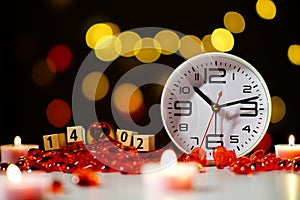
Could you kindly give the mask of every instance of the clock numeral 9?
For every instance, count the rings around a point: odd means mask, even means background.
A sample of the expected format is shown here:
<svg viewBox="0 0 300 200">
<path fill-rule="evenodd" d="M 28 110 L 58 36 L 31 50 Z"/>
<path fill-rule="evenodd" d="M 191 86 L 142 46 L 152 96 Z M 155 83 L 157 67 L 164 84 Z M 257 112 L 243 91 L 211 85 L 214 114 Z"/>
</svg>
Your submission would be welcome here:
<svg viewBox="0 0 300 200">
<path fill-rule="evenodd" d="M 174 109 L 180 112 L 176 112 L 175 111 L 174 116 L 190 116 L 192 113 L 192 102 L 190 101 L 179 101 L 179 100 L 174 102 Z"/>
<path fill-rule="evenodd" d="M 216 146 L 220 146 L 221 145 L 222 147 L 224 143 L 222 139 L 224 135 L 222 134 L 207 134 L 205 142 L 205 145 L 206 149 L 211 150 L 213 150 Z M 210 146 L 210 144 L 214 144 L 214 146 Z M 216 139 L 214 140 L 210 138 L 216 138 Z M 219 137 L 217 138 L 216 137 Z"/>
<path fill-rule="evenodd" d="M 226 84 L 226 80 L 222 80 L 222 78 L 226 76 L 226 70 L 223 68 L 204 68 L 204 83 L 213 83 L 222 84 Z"/>
</svg>

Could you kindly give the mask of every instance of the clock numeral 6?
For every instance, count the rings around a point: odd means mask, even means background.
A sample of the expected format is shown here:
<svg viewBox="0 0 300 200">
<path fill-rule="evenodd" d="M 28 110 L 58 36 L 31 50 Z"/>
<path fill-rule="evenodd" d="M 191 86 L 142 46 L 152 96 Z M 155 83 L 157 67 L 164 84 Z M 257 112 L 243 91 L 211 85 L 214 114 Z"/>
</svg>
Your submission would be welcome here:
<svg viewBox="0 0 300 200">
<path fill-rule="evenodd" d="M 222 139 L 224 135 L 222 134 L 207 134 L 205 142 L 206 148 L 207 149 L 213 150 L 216 146 L 221 146 L 219 145 L 223 146 L 224 143 Z M 210 146 L 210 144 L 215 144 L 212 146 Z"/>
<path fill-rule="evenodd" d="M 174 102 L 174 109 L 178 111 L 180 111 L 175 113 L 174 112 L 174 116 L 190 116 L 192 113 L 192 102 L 190 101 L 179 101 L 179 100 Z"/>
</svg>

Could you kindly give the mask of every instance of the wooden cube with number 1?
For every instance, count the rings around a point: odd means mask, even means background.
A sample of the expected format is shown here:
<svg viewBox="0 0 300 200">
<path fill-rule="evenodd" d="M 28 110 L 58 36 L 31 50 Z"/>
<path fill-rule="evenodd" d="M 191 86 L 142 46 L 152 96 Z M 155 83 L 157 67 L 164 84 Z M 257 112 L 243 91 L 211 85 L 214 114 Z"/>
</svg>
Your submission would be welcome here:
<svg viewBox="0 0 300 200">
<path fill-rule="evenodd" d="M 65 133 L 61 133 L 57 134 L 45 135 L 43 137 L 44 147 L 45 151 L 60 149 L 62 147 L 66 145 L 66 142 Z"/>
<path fill-rule="evenodd" d="M 153 135 L 134 135 L 133 138 L 133 146 L 135 146 L 136 147 L 138 151 L 144 152 L 151 151 L 155 150 L 155 136 Z"/>
<path fill-rule="evenodd" d="M 73 142 L 77 142 L 81 141 L 85 143 L 85 129 L 81 126 L 73 126 L 71 127 L 67 127 L 67 143 Z"/>
<path fill-rule="evenodd" d="M 127 130 L 117 129 L 116 134 L 116 140 L 121 142 L 123 145 L 127 146 L 131 146 L 133 143 L 133 135 L 137 135 L 138 133 L 139 132 L 131 131 Z"/>
</svg>

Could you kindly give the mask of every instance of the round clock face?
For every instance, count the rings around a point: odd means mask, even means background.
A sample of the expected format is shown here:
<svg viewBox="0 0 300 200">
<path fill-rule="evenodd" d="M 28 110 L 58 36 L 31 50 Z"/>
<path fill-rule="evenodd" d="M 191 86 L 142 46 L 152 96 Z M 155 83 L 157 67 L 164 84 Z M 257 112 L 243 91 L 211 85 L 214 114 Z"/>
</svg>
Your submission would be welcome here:
<svg viewBox="0 0 300 200">
<path fill-rule="evenodd" d="M 164 87 L 161 98 L 161 112 L 164 126 L 170 138 L 182 152 L 189 153 L 196 147 L 202 147 L 206 152 L 208 161 L 213 161 L 213 149 L 217 146 L 223 145 L 227 149 L 233 149 L 238 157 L 243 156 L 251 151 L 260 141 L 263 137 L 270 123 L 271 107 L 270 95 L 266 84 L 262 77 L 254 67 L 243 59 L 228 53 L 210 52 L 191 57 L 174 70 L 168 79 Z"/>
</svg>

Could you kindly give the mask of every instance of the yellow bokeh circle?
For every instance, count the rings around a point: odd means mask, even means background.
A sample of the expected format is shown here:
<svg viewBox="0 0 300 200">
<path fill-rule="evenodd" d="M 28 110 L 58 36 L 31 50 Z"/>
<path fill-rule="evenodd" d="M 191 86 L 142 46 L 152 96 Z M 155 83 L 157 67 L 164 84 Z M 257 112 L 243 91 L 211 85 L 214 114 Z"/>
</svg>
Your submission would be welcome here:
<svg viewBox="0 0 300 200">
<path fill-rule="evenodd" d="M 273 19 L 276 15 L 276 7 L 273 1 L 269 0 L 258 0 L 256 4 L 256 11 L 259 16 L 264 19 L 268 20 Z"/>
<path fill-rule="evenodd" d="M 86 33 L 86 37 L 85 37 L 87 45 L 91 48 L 94 49 L 98 41 L 103 37 L 109 35 L 113 35 L 113 33 L 112 29 L 108 24 L 102 23 L 98 23 L 91 26 Z"/>
<path fill-rule="evenodd" d="M 162 54 L 169 55 L 176 52 L 179 49 L 180 39 L 177 34 L 173 31 L 169 30 L 162 30 L 155 35 L 154 39 L 155 39 L 160 43 L 162 50 Z"/>
<path fill-rule="evenodd" d="M 211 40 L 213 47 L 219 51 L 224 52 L 231 51 L 234 45 L 234 38 L 230 31 L 226 30 L 228 29 L 220 28 L 218 28 L 214 30 L 211 36 Z"/>
<path fill-rule="evenodd" d="M 300 45 L 296 44 L 292 45 L 288 48 L 288 58 L 292 64 L 300 66 Z"/>
<path fill-rule="evenodd" d="M 180 46 L 179 51 L 182 56 L 187 59 L 199 54 L 203 53 L 204 51 L 203 43 L 202 42 L 197 36 L 193 35 L 184 35 L 180 40 Z"/>
<path fill-rule="evenodd" d="M 235 33 L 240 33 L 244 31 L 245 27 L 245 21 L 242 15 L 237 12 L 231 11 L 226 13 L 223 20 L 224 24 L 224 25 L 230 32 Z"/>
<path fill-rule="evenodd" d="M 284 102 L 281 98 L 277 96 L 273 96 L 271 99 L 272 107 L 271 122 L 274 123 L 276 123 L 282 120 L 285 115 L 286 111 L 286 107 Z"/>
</svg>

